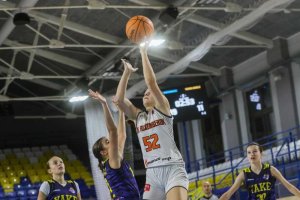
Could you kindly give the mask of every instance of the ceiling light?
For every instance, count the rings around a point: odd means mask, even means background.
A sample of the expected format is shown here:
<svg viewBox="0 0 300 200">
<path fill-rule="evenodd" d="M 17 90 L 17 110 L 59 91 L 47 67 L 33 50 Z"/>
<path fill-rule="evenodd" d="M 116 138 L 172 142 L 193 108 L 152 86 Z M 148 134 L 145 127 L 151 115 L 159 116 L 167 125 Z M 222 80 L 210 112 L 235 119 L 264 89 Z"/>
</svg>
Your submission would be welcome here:
<svg viewBox="0 0 300 200">
<path fill-rule="evenodd" d="M 106 72 L 101 76 L 106 77 L 112 77 L 120 75 L 120 73 L 118 72 Z"/>
<path fill-rule="evenodd" d="M 163 39 L 155 39 L 150 42 L 150 46 L 158 46 L 164 43 L 166 41 Z"/>
<path fill-rule="evenodd" d="M 69 102 L 77 102 L 86 100 L 88 97 L 89 96 L 75 96 L 71 98 L 70 97 Z"/>
<path fill-rule="evenodd" d="M 149 46 L 149 47 L 153 46 L 154 47 L 158 46 L 164 43 L 165 41 L 165 39 L 154 39 L 150 41 Z M 139 45 L 142 47 L 145 45 L 145 42 L 144 42 Z"/>
</svg>

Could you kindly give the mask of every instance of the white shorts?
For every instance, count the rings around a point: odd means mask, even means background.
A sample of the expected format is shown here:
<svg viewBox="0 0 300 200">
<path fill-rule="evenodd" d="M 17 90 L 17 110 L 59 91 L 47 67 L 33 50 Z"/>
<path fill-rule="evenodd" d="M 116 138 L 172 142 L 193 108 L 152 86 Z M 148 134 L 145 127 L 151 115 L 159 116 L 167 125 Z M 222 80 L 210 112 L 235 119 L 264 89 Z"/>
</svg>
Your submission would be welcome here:
<svg viewBox="0 0 300 200">
<path fill-rule="evenodd" d="M 164 166 L 149 168 L 146 171 L 146 183 L 144 189 L 143 199 L 154 200 L 162 200 L 166 199 L 166 195 L 168 191 L 174 187 L 183 187 L 188 190 L 189 181 L 188 180 L 187 174 L 185 169 L 184 164 L 178 164 L 176 165 L 172 165 Z"/>
</svg>

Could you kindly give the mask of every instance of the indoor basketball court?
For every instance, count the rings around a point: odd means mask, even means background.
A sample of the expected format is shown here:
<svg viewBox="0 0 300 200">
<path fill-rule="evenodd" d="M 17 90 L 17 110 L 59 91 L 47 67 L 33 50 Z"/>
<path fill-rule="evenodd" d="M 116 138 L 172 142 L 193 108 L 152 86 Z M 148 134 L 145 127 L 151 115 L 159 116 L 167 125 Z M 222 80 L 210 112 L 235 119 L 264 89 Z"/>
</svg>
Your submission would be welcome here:
<svg viewBox="0 0 300 200">
<path fill-rule="evenodd" d="M 300 199 L 300 0 L 121 0 L 0 0 L 0 200 L 67 199 L 99 200 L 122 199 L 154 199 L 180 200 L 227 199 L 242 200 L 250 198 L 262 200 L 270 198 L 286 200 Z M 242 186 L 233 191 L 231 187 L 236 180 Z"/>
</svg>

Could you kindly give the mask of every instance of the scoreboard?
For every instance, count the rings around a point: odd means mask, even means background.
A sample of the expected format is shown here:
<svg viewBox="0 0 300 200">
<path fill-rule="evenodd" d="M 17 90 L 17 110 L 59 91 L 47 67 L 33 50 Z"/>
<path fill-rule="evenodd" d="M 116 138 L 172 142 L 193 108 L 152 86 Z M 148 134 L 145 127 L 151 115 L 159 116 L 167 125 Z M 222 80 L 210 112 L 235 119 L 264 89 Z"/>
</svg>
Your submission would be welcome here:
<svg viewBox="0 0 300 200">
<path fill-rule="evenodd" d="M 169 89 L 163 91 L 164 95 L 166 96 L 169 101 L 171 109 L 171 113 L 173 116 L 175 121 L 187 121 L 195 119 L 200 119 L 207 116 L 208 112 L 207 95 L 204 86 L 205 85 L 199 84 L 196 85 Z"/>
</svg>

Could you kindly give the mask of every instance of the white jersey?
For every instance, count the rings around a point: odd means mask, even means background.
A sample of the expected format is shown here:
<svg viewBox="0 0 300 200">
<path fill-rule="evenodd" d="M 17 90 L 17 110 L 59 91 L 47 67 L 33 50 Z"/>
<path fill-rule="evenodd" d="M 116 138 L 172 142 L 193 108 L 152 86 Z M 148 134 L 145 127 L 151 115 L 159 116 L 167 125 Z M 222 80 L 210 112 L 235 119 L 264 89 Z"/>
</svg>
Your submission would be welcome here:
<svg viewBox="0 0 300 200">
<path fill-rule="evenodd" d="M 184 163 L 181 154 L 178 149 L 176 145 L 174 140 L 173 127 L 173 120 L 172 116 L 165 115 L 156 109 L 155 108 L 150 112 L 140 112 L 137 117 L 136 124 L 136 128 L 138 136 L 142 151 L 145 167 L 146 168 L 168 165 L 176 164 L 180 164 Z"/>
</svg>

